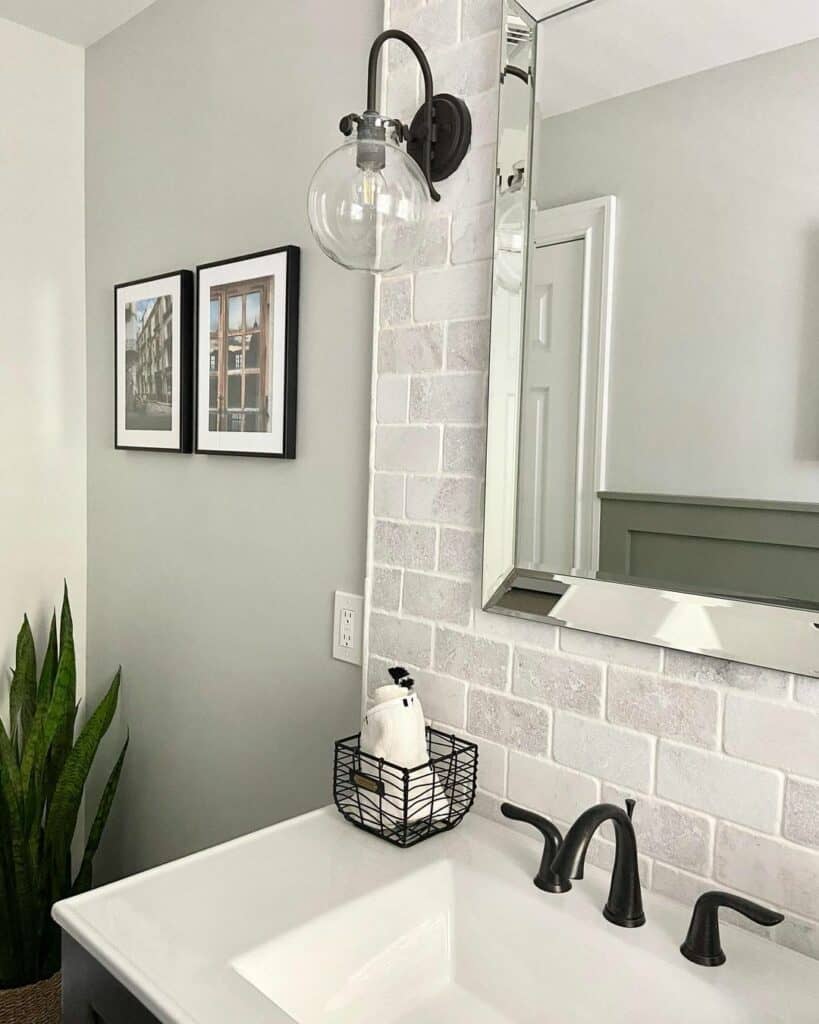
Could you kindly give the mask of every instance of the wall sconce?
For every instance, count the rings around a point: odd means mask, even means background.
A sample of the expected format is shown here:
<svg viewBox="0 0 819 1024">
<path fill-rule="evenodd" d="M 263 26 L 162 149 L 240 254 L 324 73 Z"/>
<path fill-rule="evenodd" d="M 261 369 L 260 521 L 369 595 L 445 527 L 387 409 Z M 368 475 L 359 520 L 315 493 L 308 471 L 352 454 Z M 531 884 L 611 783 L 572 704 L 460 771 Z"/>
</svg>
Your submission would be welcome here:
<svg viewBox="0 0 819 1024">
<path fill-rule="evenodd" d="M 463 100 L 448 94 L 434 95 L 431 67 L 421 47 L 411 36 L 397 29 L 382 32 L 374 42 L 369 55 L 367 105 L 362 115 L 350 114 L 341 119 L 340 130 L 349 139 L 328 155 L 318 167 L 308 191 L 308 215 L 313 234 L 325 254 L 348 269 L 380 273 L 394 270 L 412 260 L 421 242 L 429 202 L 441 200 L 434 183 L 454 174 L 467 152 L 471 141 L 471 115 Z M 383 117 L 376 109 L 378 61 L 383 44 L 392 38 L 401 41 L 413 52 L 421 68 L 426 99 L 408 127 L 395 118 Z"/>
</svg>

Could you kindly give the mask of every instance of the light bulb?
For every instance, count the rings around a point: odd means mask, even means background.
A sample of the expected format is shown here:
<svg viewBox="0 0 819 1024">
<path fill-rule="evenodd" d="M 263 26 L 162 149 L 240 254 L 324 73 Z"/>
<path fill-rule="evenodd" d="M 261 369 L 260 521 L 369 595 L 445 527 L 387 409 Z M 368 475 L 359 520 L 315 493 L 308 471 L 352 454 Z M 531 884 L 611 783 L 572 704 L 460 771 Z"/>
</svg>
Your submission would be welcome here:
<svg viewBox="0 0 819 1024">
<path fill-rule="evenodd" d="M 394 270 L 412 260 L 422 239 L 426 213 L 429 203 L 429 188 L 419 166 L 394 142 L 387 138 L 382 140 L 348 140 L 326 158 L 316 171 L 308 191 L 308 215 L 312 231 L 322 250 L 336 262 L 347 268 L 379 273 Z"/>
</svg>

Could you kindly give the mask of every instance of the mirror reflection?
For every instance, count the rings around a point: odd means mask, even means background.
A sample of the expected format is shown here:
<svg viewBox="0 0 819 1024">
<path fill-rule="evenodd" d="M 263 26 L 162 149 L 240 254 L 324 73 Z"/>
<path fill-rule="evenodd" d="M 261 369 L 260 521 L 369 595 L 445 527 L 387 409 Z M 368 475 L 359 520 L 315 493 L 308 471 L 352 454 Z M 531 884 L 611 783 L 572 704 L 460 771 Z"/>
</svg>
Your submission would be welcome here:
<svg viewBox="0 0 819 1024">
<path fill-rule="evenodd" d="M 553 577 L 579 576 L 677 591 L 809 608 L 819 608 L 819 167 L 815 99 L 819 92 L 819 12 L 804 5 L 738 14 L 737 4 L 699 5 L 697 19 L 681 4 L 643 0 L 596 0 L 556 14 L 507 2 L 499 156 L 487 484 L 485 591 L 515 582 L 524 588 L 566 590 Z"/>
</svg>

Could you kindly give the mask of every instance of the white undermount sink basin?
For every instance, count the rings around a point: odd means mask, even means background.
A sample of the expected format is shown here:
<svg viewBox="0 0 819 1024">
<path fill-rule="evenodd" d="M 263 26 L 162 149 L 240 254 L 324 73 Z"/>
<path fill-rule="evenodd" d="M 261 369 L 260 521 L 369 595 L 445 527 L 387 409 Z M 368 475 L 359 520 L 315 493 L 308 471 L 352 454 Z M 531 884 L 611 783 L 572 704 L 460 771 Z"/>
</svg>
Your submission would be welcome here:
<svg viewBox="0 0 819 1024">
<path fill-rule="evenodd" d="M 646 892 L 646 927 L 629 931 L 609 925 L 601 916 L 609 877 L 591 866 L 569 894 L 548 896 L 530 884 L 540 856 L 537 843 L 472 813 L 458 829 L 409 850 L 399 850 L 352 828 L 331 809 L 326 809 L 58 905 L 54 917 L 165 1024 L 257 1024 L 293 1020 L 301 1024 L 684 1024 L 815 1024 L 819 1018 L 819 964 L 730 925 L 722 925 L 728 961 L 722 968 L 697 968 L 678 953 L 691 910 Z"/>
</svg>

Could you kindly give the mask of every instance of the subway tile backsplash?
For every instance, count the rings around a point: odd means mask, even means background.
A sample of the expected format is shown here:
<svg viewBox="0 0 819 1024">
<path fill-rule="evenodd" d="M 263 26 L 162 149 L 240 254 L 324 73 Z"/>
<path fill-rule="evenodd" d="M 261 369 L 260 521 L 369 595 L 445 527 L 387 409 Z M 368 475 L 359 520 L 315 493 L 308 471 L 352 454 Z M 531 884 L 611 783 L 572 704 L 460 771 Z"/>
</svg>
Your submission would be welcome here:
<svg viewBox="0 0 819 1024">
<path fill-rule="evenodd" d="M 499 819 L 499 804 L 505 797 L 546 814 L 565 828 L 583 808 L 601 799 L 620 801 L 633 794 L 643 883 L 689 904 L 706 888 L 728 887 L 783 910 L 787 921 L 769 932 L 773 940 L 819 958 L 819 681 L 483 612 L 480 608 L 481 515 L 485 436 L 483 401 L 488 370 L 490 264 L 500 0 L 386 0 L 386 24 L 415 34 L 428 50 L 438 89 L 464 94 L 474 117 L 473 148 L 459 172 L 439 185 L 444 200 L 434 212 L 416 272 L 381 279 L 378 285 L 372 435 L 372 501 L 369 519 L 368 609 L 366 678 L 369 690 L 386 680 L 386 668 L 399 661 L 413 670 L 423 704 L 432 721 L 476 740 L 481 749 L 477 811 Z M 387 87 L 391 112 L 408 118 L 420 103 L 418 73 L 396 45 L 390 57 Z M 613 854 L 610 831 L 602 830 L 589 852 L 590 861 L 609 867 Z"/>
</svg>

